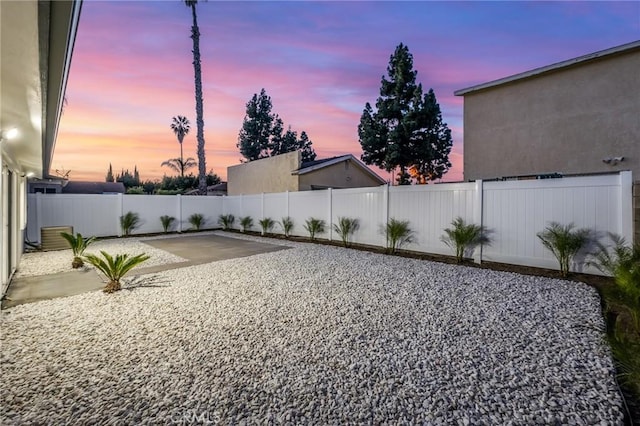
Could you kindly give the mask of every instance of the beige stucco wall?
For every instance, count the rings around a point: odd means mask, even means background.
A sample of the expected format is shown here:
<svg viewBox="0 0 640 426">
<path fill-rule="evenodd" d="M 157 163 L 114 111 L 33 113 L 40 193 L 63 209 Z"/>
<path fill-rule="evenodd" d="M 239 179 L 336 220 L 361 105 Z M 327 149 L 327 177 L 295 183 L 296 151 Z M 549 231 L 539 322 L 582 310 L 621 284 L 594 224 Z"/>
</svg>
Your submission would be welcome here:
<svg viewBox="0 0 640 426">
<path fill-rule="evenodd" d="M 562 70 L 468 94 L 464 98 L 464 179 L 469 180 L 557 172 L 565 174 L 632 170 L 634 180 L 640 178 L 640 48 L 615 56 L 610 56 Z M 603 163 L 603 158 L 625 156 L 624 161 L 615 166 Z"/>
<path fill-rule="evenodd" d="M 318 187 L 345 188 L 364 187 L 379 186 L 381 183 L 350 160 L 342 162 L 300 175 L 299 186 L 299 190 L 311 190 L 313 186 Z"/>
<path fill-rule="evenodd" d="M 300 164 L 300 151 L 295 151 L 289 153 L 250 162 L 233 166 L 227 168 L 227 191 L 228 195 L 252 194 L 281 192 L 298 190 L 298 177 L 291 175 L 292 171 L 298 169 Z"/>
</svg>

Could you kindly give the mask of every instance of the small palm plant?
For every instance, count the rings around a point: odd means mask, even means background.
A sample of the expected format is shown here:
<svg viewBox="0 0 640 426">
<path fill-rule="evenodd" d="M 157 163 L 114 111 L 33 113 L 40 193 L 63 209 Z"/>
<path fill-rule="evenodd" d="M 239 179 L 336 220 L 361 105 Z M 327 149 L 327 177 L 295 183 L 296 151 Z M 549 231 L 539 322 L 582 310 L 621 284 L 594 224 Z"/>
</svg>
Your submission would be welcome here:
<svg viewBox="0 0 640 426">
<path fill-rule="evenodd" d="M 414 233 L 410 228 L 409 221 L 401 221 L 391 217 L 383 230 L 383 234 L 385 235 L 387 244 L 387 253 L 394 254 L 404 245 L 412 242 Z"/>
<path fill-rule="evenodd" d="M 139 225 L 140 219 L 138 214 L 134 212 L 129 211 L 124 215 L 120 217 L 120 222 L 122 230 L 125 236 L 130 235 L 133 230 Z"/>
<path fill-rule="evenodd" d="M 280 222 L 280 225 L 283 229 L 284 234 L 285 238 L 289 238 L 289 237 L 294 226 L 294 223 L 292 219 L 288 216 L 287 217 L 283 217 Z"/>
<path fill-rule="evenodd" d="M 487 232 L 486 227 L 474 224 L 466 224 L 461 217 L 457 217 L 452 222 L 452 228 L 443 229 L 446 235 L 441 236 L 441 241 L 451 248 L 455 252 L 456 258 L 458 263 L 462 263 L 465 254 L 467 250 L 472 249 L 479 245 L 491 242 L 486 235 Z"/>
<path fill-rule="evenodd" d="M 275 224 L 275 221 L 270 218 L 267 217 L 260 220 L 259 223 L 262 229 L 262 235 L 265 235 L 270 232 L 273 228 Z"/>
<path fill-rule="evenodd" d="M 82 259 L 83 254 L 88 245 L 89 245 L 97 238 L 92 236 L 93 237 L 84 238 L 79 232 L 75 236 L 73 235 L 62 231 L 61 235 L 68 242 L 73 253 L 72 267 L 75 269 L 82 267 L 84 263 Z"/>
<path fill-rule="evenodd" d="M 359 229 L 359 220 L 355 218 L 339 217 L 337 223 L 333 225 L 335 232 L 339 234 L 342 240 L 345 247 L 349 247 L 351 242 L 350 241 L 351 236 Z"/>
<path fill-rule="evenodd" d="M 311 217 L 305 221 L 305 225 L 303 225 L 305 229 L 309 232 L 311 241 L 315 241 L 316 234 L 320 234 L 325 232 L 325 221 L 321 219 Z"/>
<path fill-rule="evenodd" d="M 172 225 L 175 220 L 175 217 L 170 216 L 166 215 L 160 216 L 160 220 L 162 224 L 164 233 L 168 233 L 168 232 Z"/>
<path fill-rule="evenodd" d="M 195 214 L 190 215 L 188 219 L 189 222 L 193 227 L 196 231 L 201 229 L 200 228 L 205 222 L 204 216 L 203 215 L 198 213 L 193 213 Z"/>
<path fill-rule="evenodd" d="M 245 232 L 250 229 L 253 225 L 253 220 L 251 216 L 240 217 L 241 232 Z"/>
<path fill-rule="evenodd" d="M 141 254 L 131 257 L 127 254 L 119 254 L 113 257 L 104 251 L 100 251 L 102 257 L 92 254 L 85 255 L 85 259 L 103 273 L 109 280 L 103 291 L 106 293 L 112 293 L 121 289 L 121 284 L 120 280 L 133 268 L 151 257 L 145 254 Z"/>
<path fill-rule="evenodd" d="M 235 218 L 233 214 L 229 214 L 225 215 L 220 215 L 218 219 L 218 224 L 220 224 L 223 228 L 223 230 L 227 231 L 232 227 L 235 220 Z"/>
<path fill-rule="evenodd" d="M 563 225 L 557 222 L 550 222 L 548 226 L 542 231 L 536 234 L 546 249 L 551 251 L 558 261 L 561 273 L 563 277 L 567 277 L 569 273 L 570 264 L 579 251 L 589 242 L 591 233 L 589 229 L 583 228 L 574 230 L 575 227 L 573 223 L 567 225 Z"/>
</svg>

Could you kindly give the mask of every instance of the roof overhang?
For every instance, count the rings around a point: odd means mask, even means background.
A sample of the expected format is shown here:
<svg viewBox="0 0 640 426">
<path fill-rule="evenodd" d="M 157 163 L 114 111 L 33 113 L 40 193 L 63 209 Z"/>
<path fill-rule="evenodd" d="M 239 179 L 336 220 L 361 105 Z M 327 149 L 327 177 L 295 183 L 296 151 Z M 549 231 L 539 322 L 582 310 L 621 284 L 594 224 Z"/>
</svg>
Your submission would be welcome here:
<svg viewBox="0 0 640 426">
<path fill-rule="evenodd" d="M 13 140 L 3 140 L 0 144 L 3 160 L 13 170 L 38 177 L 48 174 L 55 144 L 78 24 L 82 1 L 41 1 L 28 0 L 24 1 L 0 1 L 0 130 L 5 133 L 12 128 L 18 129 L 18 137 Z"/>
<path fill-rule="evenodd" d="M 459 96 L 463 96 L 498 86 L 534 77 L 564 69 L 592 61 L 597 60 L 614 55 L 624 54 L 636 50 L 640 49 L 640 40 L 585 55 L 572 59 L 560 62 L 496 80 L 484 83 L 455 91 L 454 95 Z"/>
</svg>

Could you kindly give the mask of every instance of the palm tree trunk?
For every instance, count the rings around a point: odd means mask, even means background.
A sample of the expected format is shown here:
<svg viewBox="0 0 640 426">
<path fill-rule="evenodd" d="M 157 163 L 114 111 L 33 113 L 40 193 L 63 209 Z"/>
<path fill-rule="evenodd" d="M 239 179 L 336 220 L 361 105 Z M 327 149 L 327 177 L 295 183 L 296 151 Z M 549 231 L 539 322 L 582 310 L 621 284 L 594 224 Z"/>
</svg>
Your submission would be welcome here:
<svg viewBox="0 0 640 426">
<path fill-rule="evenodd" d="M 183 153 L 183 149 L 182 142 L 180 142 L 180 151 L 181 149 L 180 161 L 181 177 L 184 177 L 184 166 Z"/>
<path fill-rule="evenodd" d="M 192 28 L 193 52 L 193 61 L 195 77 L 196 122 L 197 126 L 197 145 L 199 188 L 200 195 L 206 195 L 207 188 L 206 181 L 206 169 L 205 152 L 204 148 L 205 144 L 204 136 L 203 105 L 201 67 L 199 43 L 199 28 L 197 22 L 196 5 L 195 2 L 191 4 L 193 23 Z"/>
</svg>

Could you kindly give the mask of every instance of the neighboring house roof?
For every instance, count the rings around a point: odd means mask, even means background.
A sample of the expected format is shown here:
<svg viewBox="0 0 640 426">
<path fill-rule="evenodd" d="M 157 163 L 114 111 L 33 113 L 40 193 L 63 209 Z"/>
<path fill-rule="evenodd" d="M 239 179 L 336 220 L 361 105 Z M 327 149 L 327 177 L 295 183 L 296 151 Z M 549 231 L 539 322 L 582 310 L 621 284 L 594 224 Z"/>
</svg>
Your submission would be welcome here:
<svg viewBox="0 0 640 426">
<path fill-rule="evenodd" d="M 387 182 L 371 170 L 363 163 L 351 154 L 345 154 L 347 155 L 337 156 L 325 159 L 316 160 L 302 163 L 300 167 L 292 172 L 293 175 L 300 175 L 308 173 L 346 161 L 351 161 L 358 167 L 380 182 L 380 184 L 384 184 Z"/>
<path fill-rule="evenodd" d="M 69 181 L 63 186 L 62 191 L 63 194 L 93 194 L 116 193 L 125 193 L 125 185 L 121 182 L 93 182 L 73 181 Z"/>
<path fill-rule="evenodd" d="M 640 49 L 640 40 L 633 42 L 596 52 L 553 64 L 510 76 L 463 89 L 458 90 L 453 93 L 457 96 L 463 96 L 475 92 L 491 88 L 505 84 L 542 75 L 547 73 L 556 71 L 603 58 L 609 56 Z"/>
<path fill-rule="evenodd" d="M 221 183 L 213 185 L 208 186 L 207 189 L 207 193 L 226 193 L 227 191 L 227 182 L 221 182 Z M 199 195 L 199 190 L 197 189 L 193 189 L 191 190 L 187 191 L 183 194 L 185 195 Z"/>
</svg>

